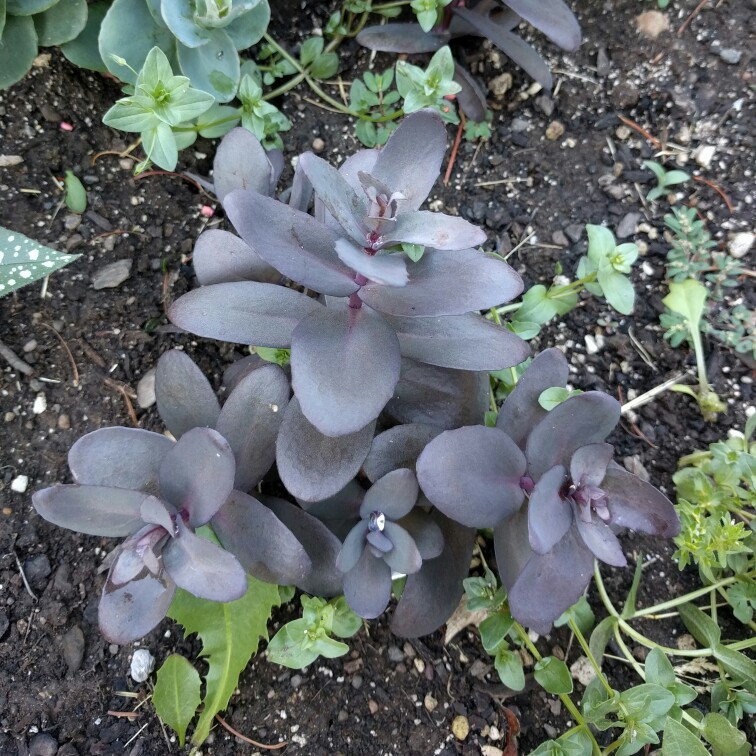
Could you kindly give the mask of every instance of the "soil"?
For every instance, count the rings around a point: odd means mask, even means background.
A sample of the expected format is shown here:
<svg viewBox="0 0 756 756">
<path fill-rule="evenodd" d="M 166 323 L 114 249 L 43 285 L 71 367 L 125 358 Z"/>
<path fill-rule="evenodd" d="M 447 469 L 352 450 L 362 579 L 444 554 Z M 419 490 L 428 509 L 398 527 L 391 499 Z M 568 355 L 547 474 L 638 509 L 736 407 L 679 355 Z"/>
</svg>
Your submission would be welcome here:
<svg viewBox="0 0 756 756">
<path fill-rule="evenodd" d="M 74 68 L 54 50 L 24 80 L 0 96 L 0 153 L 23 157 L 21 165 L 0 169 L 0 223 L 58 249 L 82 254 L 76 262 L 52 276 L 44 298 L 37 283 L 1 300 L 0 339 L 34 368 L 30 377 L 2 363 L 0 437 L 0 754 L 121 754 L 149 756 L 182 750 L 146 704 L 132 718 L 111 713 L 135 708 L 122 691 L 150 692 L 127 677 L 134 647 L 150 648 L 159 663 L 174 650 L 193 658 L 199 648 L 169 621 L 133 647 L 110 646 L 98 632 L 95 613 L 104 576 L 98 569 L 113 540 L 82 536 L 50 525 L 31 510 L 30 492 L 69 479 L 65 453 L 76 438 L 98 427 L 137 424 L 162 431 L 155 408 L 140 409 L 133 396 L 137 383 L 165 350 L 181 344 L 219 387 L 223 369 L 244 354 L 240 347 L 196 340 L 163 327 L 165 304 L 194 286 L 190 258 L 195 237 L 211 222 L 200 210 L 213 202 L 175 175 L 132 177 L 131 162 L 114 154 L 127 148 L 127 136 L 102 126 L 100 118 L 120 93 L 114 82 Z M 681 191 L 697 208 L 720 247 L 752 223 L 754 141 L 753 42 L 756 20 L 753 0 L 707 3 L 682 35 L 675 32 L 696 3 L 673 2 L 666 14 L 671 28 L 654 41 L 637 34 L 634 18 L 656 4 L 632 0 L 574 1 L 585 39 L 578 52 L 564 56 L 539 37 L 559 82 L 550 97 L 535 91 L 529 80 L 489 45 L 463 40 L 454 47 L 484 83 L 511 72 L 514 84 L 502 98 L 490 100 L 495 111 L 492 139 L 477 146 L 462 142 L 448 186 L 438 183 L 430 199 L 446 212 L 457 213 L 486 227 L 490 241 L 504 251 L 533 234 L 510 260 L 529 284 L 551 280 L 557 261 L 571 274 L 586 246 L 584 223 L 625 224 L 644 254 L 632 277 L 639 295 L 633 317 L 623 318 L 592 297 L 544 331 L 533 347 L 562 346 L 571 361 L 575 388 L 599 388 L 626 400 L 694 364 L 689 350 L 669 348 L 658 324 L 664 288 L 663 200 L 654 209 L 643 201 L 652 177 L 640 164 L 658 151 L 618 117 L 625 115 L 663 143 L 683 146 L 688 169 L 722 188 L 733 208 L 708 183 L 689 183 Z M 411 642 L 392 637 L 383 618 L 352 638 L 349 656 L 320 661 L 297 673 L 268 664 L 261 653 L 244 673 L 225 717 L 236 730 L 265 743 L 287 742 L 286 753 L 417 756 L 528 751 L 571 726 L 559 701 L 536 688 L 517 694 L 502 687 L 473 627 L 464 629 L 446 646 L 442 632 Z M 616 431 L 611 440 L 627 465 L 640 465 L 669 494 L 677 458 L 743 427 L 745 407 L 752 403 L 753 366 L 717 343 L 706 343 L 710 379 L 729 407 L 716 423 L 704 423 L 693 401 L 679 394 L 664 393 Z M 315 137 L 325 141 L 324 156 L 337 163 L 358 147 L 348 120 L 313 105 L 305 88 L 281 101 L 294 126 L 284 137 L 287 158 L 310 148 Z M 653 559 L 641 588 L 639 606 L 661 601 L 698 586 L 694 571 L 677 571 L 670 544 L 627 534 L 627 554 Z M 275 3 L 272 34 L 291 47 L 325 22 L 334 3 Z M 83 179 L 90 205 L 82 217 L 66 213 L 53 178 L 70 169 Z M 181 155 L 180 169 L 208 176 L 215 144 L 201 140 Z M 201 750 L 209 755 L 258 752 L 219 727 Z M 103 267 L 118 260 L 131 260 L 130 276 L 116 287 L 94 290 L 92 281 Z M 349 42 L 343 48 L 341 77 L 346 81 L 372 64 L 370 55 Z M 569 651 L 568 664 L 580 654 L 563 629 L 537 641 L 542 652 Z M 613 601 L 623 603 L 633 572 L 605 568 Z M 674 619 L 644 629 L 671 646 L 685 629 Z M 608 659 L 606 669 L 617 686 L 637 684 L 624 667 Z M 467 716 L 471 731 L 463 742 L 454 737 L 450 725 L 457 714 Z M 698 165 L 692 154 L 703 145 L 716 149 L 710 165 Z M 520 724 L 519 745 L 510 737 L 505 706 Z M 298 610 L 288 606 L 274 615 L 271 633 Z M 12 491 L 11 482 L 22 474 L 30 479 L 26 493 Z M 547 127 L 558 120 L 565 132 L 554 141 L 546 137 Z M 592 588 L 588 598 L 599 616 L 602 608 Z M 392 59 L 378 55 L 374 64 L 381 71 Z M 645 361 L 633 344 L 638 340 L 651 357 Z M 746 281 L 735 295 L 753 298 Z"/>
</svg>

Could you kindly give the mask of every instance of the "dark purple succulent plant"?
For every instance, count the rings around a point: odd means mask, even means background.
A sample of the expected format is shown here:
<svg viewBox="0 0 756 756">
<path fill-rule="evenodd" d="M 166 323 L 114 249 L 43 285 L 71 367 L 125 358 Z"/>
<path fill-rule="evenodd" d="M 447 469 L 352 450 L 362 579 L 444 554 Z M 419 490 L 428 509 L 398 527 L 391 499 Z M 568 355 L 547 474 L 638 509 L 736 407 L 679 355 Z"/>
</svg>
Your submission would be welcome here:
<svg viewBox="0 0 756 756">
<path fill-rule="evenodd" d="M 657 489 L 611 462 L 614 448 L 604 441 L 619 421 L 619 405 L 613 398 L 595 391 L 572 396 L 547 413 L 537 402 L 541 392 L 552 386 L 565 386 L 568 363 L 557 349 L 550 349 L 538 355 L 527 369 L 498 416 L 496 429 L 476 426 L 444 432 L 431 441 L 417 460 L 417 473 L 423 493 L 446 515 L 467 526 L 493 528 L 498 567 L 507 590 L 513 617 L 543 633 L 560 614 L 578 599 L 590 580 L 594 556 L 611 565 L 623 566 L 626 562 L 614 530 L 628 528 L 670 538 L 679 532 L 679 522 L 672 503 Z"/>
<path fill-rule="evenodd" d="M 177 586 L 205 599 L 226 602 L 240 598 L 248 589 L 245 572 L 235 557 L 193 531 L 208 522 L 224 504 L 233 487 L 235 468 L 234 455 L 227 441 L 216 431 L 200 427 L 189 431 L 175 444 L 162 435 L 138 429 L 106 428 L 89 433 L 77 441 L 69 452 L 69 462 L 75 483 L 44 489 L 33 494 L 32 503 L 39 514 L 54 524 L 91 535 L 126 536 L 112 561 L 99 606 L 99 625 L 106 638 L 120 644 L 140 638 L 155 627 L 165 615 Z"/>
</svg>

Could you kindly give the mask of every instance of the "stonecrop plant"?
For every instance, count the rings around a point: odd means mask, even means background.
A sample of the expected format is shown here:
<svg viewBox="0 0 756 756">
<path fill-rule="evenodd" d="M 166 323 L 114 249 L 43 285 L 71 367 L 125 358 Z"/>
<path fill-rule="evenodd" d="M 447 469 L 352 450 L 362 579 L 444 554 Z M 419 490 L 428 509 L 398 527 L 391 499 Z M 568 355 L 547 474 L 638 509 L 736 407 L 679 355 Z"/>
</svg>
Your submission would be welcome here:
<svg viewBox="0 0 756 756">
<path fill-rule="evenodd" d="M 100 605 L 100 627 L 117 644 L 136 640 L 154 628 L 167 613 L 201 637 L 212 659 L 203 713 L 195 730 L 194 745 L 204 741 L 215 713 L 225 707 L 246 661 L 256 648 L 271 606 L 301 590 L 304 616 L 283 627 L 271 642 L 270 657 L 290 667 L 345 653 L 347 646 L 330 635 L 347 638 L 359 630 L 361 620 L 379 617 L 398 595 L 390 626 L 398 636 L 415 637 L 433 632 L 453 614 L 463 593 L 478 529 L 492 529 L 499 575 L 507 592 L 495 590 L 497 608 L 507 601 L 510 625 L 543 633 L 580 597 L 590 581 L 595 557 L 615 567 L 627 564 L 616 534 L 625 527 L 668 538 L 679 534 L 678 515 L 664 494 L 614 463 L 608 437 L 619 420 L 619 404 L 607 394 L 567 390 L 568 362 L 556 348 L 534 357 L 490 427 L 490 372 L 514 369 L 530 355 L 527 343 L 496 319 L 483 318 L 522 293 L 522 279 L 503 259 L 482 249 L 486 233 L 460 217 L 421 209 L 438 177 L 447 142 L 440 114 L 422 108 L 404 119 L 380 150 L 360 150 L 336 168 L 310 152 L 299 156 L 291 188 L 275 196 L 284 161 L 243 128 L 229 132 L 216 155 L 212 186 L 237 234 L 213 228 L 200 234 L 193 259 L 200 286 L 176 300 L 167 312 L 173 324 L 195 335 L 246 345 L 251 354 L 226 370 L 223 406 L 197 365 L 179 349 L 162 354 L 156 370 L 157 408 L 170 437 L 138 429 L 102 428 L 78 440 L 68 456 L 74 482 L 41 490 L 32 497 L 37 512 L 51 522 L 89 534 L 126 538 L 112 553 Z M 580 275 L 628 308 L 624 280 L 634 251 L 593 230 L 600 239 Z M 230 616 L 251 617 L 225 675 L 217 673 L 219 622 L 227 631 Z M 181 671 L 199 701 L 199 678 L 175 659 L 171 674 Z M 172 719 L 182 738 L 189 721 Z"/>
</svg>

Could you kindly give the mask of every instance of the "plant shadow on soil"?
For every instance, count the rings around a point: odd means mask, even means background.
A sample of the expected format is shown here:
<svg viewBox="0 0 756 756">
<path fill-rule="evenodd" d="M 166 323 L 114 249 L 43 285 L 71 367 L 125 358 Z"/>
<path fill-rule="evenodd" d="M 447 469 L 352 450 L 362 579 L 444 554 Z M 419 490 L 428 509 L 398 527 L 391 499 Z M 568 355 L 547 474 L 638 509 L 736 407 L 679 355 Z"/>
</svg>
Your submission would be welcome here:
<svg viewBox="0 0 756 756">
<path fill-rule="evenodd" d="M 65 453 L 77 437 L 102 426 L 132 424 L 125 399 L 164 350 L 182 345 L 218 387 L 224 367 L 244 355 L 242 348 L 163 331 L 165 304 L 193 287 L 190 257 L 196 235 L 209 223 L 199 210 L 209 200 L 176 176 L 132 177 L 129 161 L 109 153 L 92 162 L 96 152 L 127 148 L 126 136 L 101 126 L 101 116 L 119 94 L 115 83 L 76 69 L 55 53 L 0 98 L 1 153 L 22 155 L 23 164 L 0 170 L 0 223 L 57 248 L 83 254 L 77 262 L 53 276 L 44 300 L 38 283 L 2 300 L 0 338 L 34 367 L 34 377 L 24 377 L 3 363 L 0 486 L 0 754 L 166 754 L 180 751 L 147 704 L 132 718 L 108 714 L 134 708 L 118 691 L 150 692 L 127 677 L 132 648 L 109 646 L 97 630 L 96 609 L 104 574 L 97 569 L 115 541 L 78 535 L 50 525 L 32 512 L 29 493 L 69 478 Z M 490 241 L 506 249 L 534 230 L 535 236 L 510 260 L 529 284 L 550 281 L 557 259 L 571 274 L 586 246 L 584 223 L 606 223 L 613 229 L 632 212 L 652 231 L 629 236 L 646 248 L 634 277 L 638 298 L 633 318 L 620 317 L 592 298 L 544 331 L 533 348 L 565 347 L 575 388 L 604 390 L 621 398 L 645 390 L 693 364 L 688 350 L 668 348 L 658 326 L 667 246 L 661 236 L 664 202 L 654 211 L 640 203 L 652 177 L 640 167 L 654 152 L 638 133 L 617 131 L 623 113 L 663 140 L 680 141 L 686 127 L 693 136 L 687 146 L 716 145 L 716 159 L 703 175 L 724 187 L 736 211 L 730 215 L 720 196 L 702 184 L 685 185 L 717 240 L 726 243 L 727 233 L 747 228 L 753 193 L 754 105 L 747 51 L 754 27 L 753 3 L 743 1 L 705 8 L 681 37 L 674 32 L 690 9 L 669 12 L 673 28 L 652 42 L 635 35 L 634 15 L 653 6 L 628 0 L 576 4 L 585 40 L 579 52 L 562 57 L 539 38 L 557 72 L 558 92 L 529 95 L 526 77 L 485 45 L 461 42 L 457 48 L 483 82 L 510 71 L 515 84 L 496 106 L 493 138 L 480 146 L 462 143 L 449 186 L 438 183 L 430 199 L 486 228 Z M 342 659 L 320 660 L 301 673 L 274 667 L 260 654 L 243 674 L 225 720 L 249 737 L 272 744 L 288 740 L 287 752 L 354 756 L 479 754 L 486 745 L 505 749 L 508 737 L 504 705 L 520 719 L 519 751 L 525 753 L 571 726 L 558 700 L 535 687 L 516 694 L 502 687 L 474 629 L 467 628 L 445 647 L 442 632 L 410 642 L 391 637 L 385 618 L 368 624 L 350 643 L 351 653 Z M 707 348 L 710 380 L 730 406 L 717 423 L 706 424 L 689 398 L 667 393 L 639 411 L 635 428 L 623 421 L 611 439 L 620 459 L 640 464 L 669 495 L 677 458 L 743 427 L 745 406 L 752 403 L 752 368 L 713 342 Z M 358 148 L 347 120 L 312 105 L 300 89 L 282 103 L 295 127 L 284 136 L 287 158 L 308 149 L 316 136 L 327 144 L 323 156 L 336 163 Z M 655 557 L 645 573 L 638 604 L 644 606 L 698 587 L 694 571 L 678 572 L 670 544 L 629 534 L 623 538 L 628 555 Z M 307 2 L 299 13 L 274 12 L 273 34 L 292 46 L 326 20 L 331 2 L 311 13 Z M 61 198 L 52 178 L 68 169 L 83 178 L 90 209 L 81 217 L 55 211 Z M 140 643 L 162 660 L 174 650 L 193 659 L 199 648 L 167 620 Z M 206 176 L 211 169 L 214 145 L 202 140 L 182 154 L 180 167 Z M 93 290 L 92 279 L 102 267 L 117 260 L 131 260 L 130 276 L 115 288 Z M 256 751 L 219 727 L 202 751 L 222 755 Z M 369 66 L 370 56 L 350 42 L 344 46 L 341 75 L 346 81 Z M 612 598 L 621 605 L 631 582 L 632 569 L 604 571 Z M 642 629 L 673 647 L 684 627 L 674 620 Z M 567 651 L 569 635 L 561 629 L 538 641 L 542 652 Z M 626 668 L 610 659 L 605 669 L 619 688 L 638 683 Z M 141 427 L 162 431 L 155 407 L 141 411 L 133 400 Z M 462 743 L 452 736 L 451 721 L 460 714 L 468 718 L 471 732 Z M 717 53 L 723 47 L 743 51 L 740 65 L 727 65 Z M 297 603 L 274 614 L 271 632 L 298 612 Z M 543 134 L 554 119 L 566 126 L 563 136 L 551 142 Z M 27 494 L 13 493 L 9 483 L 21 473 L 30 479 Z M 631 333 L 652 357 L 647 365 L 632 344 Z M 598 338 L 599 351 L 586 350 L 585 334 Z M 608 70 L 596 67 L 599 48 L 608 56 Z M 37 599 L 25 591 L 16 556 Z M 31 407 L 42 394 L 47 408 L 35 415 Z M 602 608 L 592 588 L 588 597 L 598 615 Z M 389 56 L 377 56 L 378 70 L 391 64 Z M 60 130 L 62 120 L 75 126 L 71 133 Z M 572 643 L 568 664 L 580 655 Z"/>
</svg>

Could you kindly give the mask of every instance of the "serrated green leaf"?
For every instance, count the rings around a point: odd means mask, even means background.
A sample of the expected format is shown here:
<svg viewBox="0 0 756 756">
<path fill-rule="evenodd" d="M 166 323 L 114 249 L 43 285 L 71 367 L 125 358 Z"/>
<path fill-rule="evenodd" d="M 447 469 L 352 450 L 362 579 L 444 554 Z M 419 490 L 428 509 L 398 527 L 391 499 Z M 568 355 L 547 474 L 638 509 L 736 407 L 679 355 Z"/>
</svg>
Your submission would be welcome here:
<svg viewBox="0 0 756 756">
<path fill-rule="evenodd" d="M 200 689 L 201 685 L 199 674 L 187 659 L 177 654 L 171 654 L 157 672 L 157 678 L 153 693 L 152 702 L 161 721 L 175 730 L 179 737 L 180 746 L 184 746 L 186 730 L 201 703 Z"/>
<path fill-rule="evenodd" d="M 616 618 L 609 616 L 600 622 L 595 628 L 591 634 L 589 641 L 589 647 L 599 667 L 602 665 L 605 650 L 617 624 Z"/>
<path fill-rule="evenodd" d="M 714 620 L 693 604 L 687 603 L 681 605 L 678 609 L 681 618 L 687 629 L 696 640 L 704 646 L 714 648 L 719 644 L 721 636 L 721 630 Z"/>
<path fill-rule="evenodd" d="M 42 278 L 77 259 L 79 255 L 63 254 L 44 246 L 22 234 L 0 226 L 0 297 Z"/>
<path fill-rule="evenodd" d="M 569 670 L 565 662 L 553 656 L 543 658 L 536 663 L 534 669 L 534 676 L 537 682 L 549 693 L 557 695 L 571 693 L 573 689 L 573 681 Z"/>
<path fill-rule="evenodd" d="M 277 585 L 264 583 L 252 577 L 248 577 L 248 590 L 244 597 L 228 604 L 199 599 L 178 588 L 167 615 L 182 625 L 187 635 L 196 633 L 204 646 L 200 655 L 207 660 L 206 691 L 203 710 L 192 738 L 193 744 L 199 745 L 207 738 L 216 713 L 224 710 L 237 685 L 240 674 L 258 648 L 260 638 L 268 639 L 267 626 L 272 608 L 281 604 Z"/>
<path fill-rule="evenodd" d="M 508 687 L 515 691 L 523 690 L 525 686 L 525 679 L 521 660 L 518 654 L 508 649 L 501 649 L 496 653 L 495 660 L 495 668 L 502 682 Z"/>
<path fill-rule="evenodd" d="M 725 753 L 731 753 L 738 750 L 745 744 L 747 739 L 745 734 L 733 726 L 726 717 L 718 713 L 709 713 L 704 717 L 702 734 L 705 739 L 715 748 Z"/>
<path fill-rule="evenodd" d="M 695 735 L 683 725 L 668 717 L 665 722 L 663 739 L 662 744 L 662 756 L 708 756 L 708 752 L 696 735 Z"/>
</svg>

